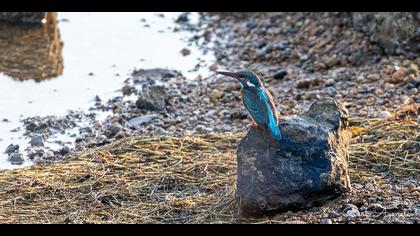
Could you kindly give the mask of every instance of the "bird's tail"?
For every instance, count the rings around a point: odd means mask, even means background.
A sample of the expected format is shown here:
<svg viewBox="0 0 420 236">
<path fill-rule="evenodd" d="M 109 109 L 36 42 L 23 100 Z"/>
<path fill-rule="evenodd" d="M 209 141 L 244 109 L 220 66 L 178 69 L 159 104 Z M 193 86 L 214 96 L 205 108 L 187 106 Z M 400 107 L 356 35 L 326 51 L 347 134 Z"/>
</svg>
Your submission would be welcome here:
<svg viewBox="0 0 420 236">
<path fill-rule="evenodd" d="M 272 135 L 277 141 L 281 141 L 282 139 L 282 135 L 279 127 L 278 126 L 276 119 L 271 119 L 269 120 L 269 124 L 268 126 L 269 130 Z"/>
</svg>

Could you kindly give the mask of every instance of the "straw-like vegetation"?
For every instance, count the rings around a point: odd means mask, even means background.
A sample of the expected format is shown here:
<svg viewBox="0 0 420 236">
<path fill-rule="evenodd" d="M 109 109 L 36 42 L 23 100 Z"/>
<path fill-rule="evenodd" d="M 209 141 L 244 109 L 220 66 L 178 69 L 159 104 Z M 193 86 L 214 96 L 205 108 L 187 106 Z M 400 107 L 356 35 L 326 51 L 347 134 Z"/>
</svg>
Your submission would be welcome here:
<svg viewBox="0 0 420 236">
<path fill-rule="evenodd" d="M 237 143 L 243 134 L 197 136 L 144 138 L 136 137 L 122 140 L 105 147 L 78 154 L 61 163 L 0 172 L 0 223 L 212 223 L 271 222 L 268 218 L 244 219 L 239 216 L 237 201 L 235 196 L 236 164 L 235 156 Z M 418 176 L 420 161 L 420 126 L 413 121 L 403 120 L 375 121 L 357 120 L 352 128 L 355 136 L 350 149 L 350 173 L 357 183 L 356 175 L 361 172 L 393 174 L 397 176 Z"/>
<path fill-rule="evenodd" d="M 391 119 L 389 120 L 376 120 L 368 121 L 367 127 L 352 127 L 356 137 L 353 141 L 350 150 L 350 167 L 357 171 L 357 168 L 368 169 L 377 173 L 387 174 L 389 173 L 399 177 L 419 176 L 420 172 L 420 125 L 414 121 L 408 120 L 396 121 Z"/>
</svg>

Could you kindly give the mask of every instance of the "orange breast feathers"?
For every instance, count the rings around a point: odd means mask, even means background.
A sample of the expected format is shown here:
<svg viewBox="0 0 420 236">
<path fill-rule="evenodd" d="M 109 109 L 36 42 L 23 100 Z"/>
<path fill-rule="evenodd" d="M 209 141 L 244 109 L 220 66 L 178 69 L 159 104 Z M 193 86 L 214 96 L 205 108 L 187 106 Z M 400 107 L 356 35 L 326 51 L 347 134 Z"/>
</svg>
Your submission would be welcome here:
<svg viewBox="0 0 420 236">
<path fill-rule="evenodd" d="M 275 103 L 273 98 L 270 92 L 264 87 L 262 87 L 264 91 L 267 95 L 269 99 L 270 105 L 273 111 L 276 121 L 278 122 L 278 115 Z"/>
</svg>

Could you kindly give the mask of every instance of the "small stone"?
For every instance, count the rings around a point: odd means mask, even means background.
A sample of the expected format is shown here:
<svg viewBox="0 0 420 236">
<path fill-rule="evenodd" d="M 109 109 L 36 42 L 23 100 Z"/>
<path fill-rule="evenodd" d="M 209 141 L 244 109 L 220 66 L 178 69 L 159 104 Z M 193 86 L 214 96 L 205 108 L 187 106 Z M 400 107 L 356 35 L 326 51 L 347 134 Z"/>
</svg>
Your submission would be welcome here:
<svg viewBox="0 0 420 236">
<path fill-rule="evenodd" d="M 248 117 L 248 113 L 244 110 L 239 108 L 235 108 L 231 110 L 230 114 L 232 119 L 246 119 Z"/>
<path fill-rule="evenodd" d="M 335 55 L 331 57 L 327 57 L 329 58 L 325 61 L 325 63 L 328 67 L 332 67 L 338 64 L 340 60 Z"/>
<path fill-rule="evenodd" d="M 15 165 L 19 165 L 23 164 L 24 161 L 23 156 L 22 154 L 18 153 L 12 153 L 8 155 L 8 161 L 12 163 L 11 164 Z"/>
<path fill-rule="evenodd" d="M 52 160 L 55 156 L 54 152 L 50 150 L 46 150 L 44 153 L 44 155 L 42 157 L 43 159 L 48 160 Z"/>
<path fill-rule="evenodd" d="M 386 210 L 386 208 L 382 206 L 382 205 L 378 203 L 375 203 L 371 205 L 368 209 L 375 212 L 382 212 Z"/>
<path fill-rule="evenodd" d="M 252 22 L 246 22 L 245 25 L 246 28 L 250 29 L 250 30 L 255 28 L 256 27 L 254 23 Z"/>
<path fill-rule="evenodd" d="M 333 86 L 335 84 L 335 80 L 333 79 L 327 79 L 325 83 L 326 86 Z"/>
<path fill-rule="evenodd" d="M 1 122 L 10 122 L 9 119 L 5 118 L 1 120 L 3 121 Z"/>
<path fill-rule="evenodd" d="M 346 213 L 351 210 L 357 210 L 358 212 L 358 207 L 356 205 L 352 204 L 345 204 L 343 208 L 343 212 Z"/>
<path fill-rule="evenodd" d="M 215 63 L 213 64 L 209 67 L 209 70 L 213 72 L 217 70 L 218 68 L 217 64 Z"/>
<path fill-rule="evenodd" d="M 92 72 L 91 72 L 87 75 L 92 76 L 96 75 Z"/>
<path fill-rule="evenodd" d="M 60 155 L 64 156 L 70 152 L 70 148 L 66 146 L 62 147 L 59 151 Z"/>
<path fill-rule="evenodd" d="M 392 202 L 391 204 L 386 207 L 386 211 L 389 212 L 395 212 L 400 210 L 399 204 L 396 202 Z"/>
<path fill-rule="evenodd" d="M 223 93 L 220 91 L 216 89 L 213 89 L 210 95 L 210 98 L 212 102 L 214 102 L 222 97 Z"/>
<path fill-rule="evenodd" d="M 359 216 L 360 216 L 360 214 L 359 210 L 355 209 L 353 209 L 346 212 L 346 213 L 349 218 L 353 218 Z"/>
<path fill-rule="evenodd" d="M 382 111 L 378 113 L 378 118 L 385 119 L 392 117 L 392 114 L 388 111 Z"/>
<path fill-rule="evenodd" d="M 321 219 L 320 224 L 332 224 L 332 220 L 330 219 Z"/>
<path fill-rule="evenodd" d="M 142 125 L 148 123 L 157 117 L 159 116 L 156 114 L 147 114 L 149 115 L 145 115 L 138 117 L 134 118 L 128 121 L 128 124 L 127 124 L 129 128 L 137 128 Z"/>
<path fill-rule="evenodd" d="M 30 143 L 32 147 L 43 147 L 44 145 L 44 141 L 42 136 L 41 135 L 37 135 L 33 137 L 32 137 L 29 143 Z"/>
<path fill-rule="evenodd" d="M 391 75 L 393 76 L 385 78 L 385 81 L 391 83 L 398 84 L 396 83 L 401 83 L 404 79 L 405 72 L 403 68 L 399 68 Z"/>
<path fill-rule="evenodd" d="M 118 132 L 114 137 L 117 141 L 118 140 L 122 139 L 126 137 L 125 133 L 121 131 L 122 132 Z M 106 144 L 110 143 L 111 142 L 107 139 L 105 140 L 103 140 L 103 145 Z"/>
<path fill-rule="evenodd" d="M 189 21 L 188 12 L 184 12 L 186 13 L 181 13 L 183 14 L 179 15 L 175 22 L 180 23 L 184 23 Z"/>
<path fill-rule="evenodd" d="M 416 185 L 414 183 L 408 182 L 408 183 L 404 185 L 411 191 L 416 188 Z"/>
<path fill-rule="evenodd" d="M 210 110 L 206 113 L 206 116 L 210 117 L 215 115 L 216 113 L 217 115 L 217 111 L 214 109 Z"/>
<path fill-rule="evenodd" d="M 279 69 L 273 76 L 274 79 L 282 79 L 287 75 L 287 71 L 283 69 Z"/>
<path fill-rule="evenodd" d="M 122 92 L 124 96 L 129 96 L 133 93 L 134 89 L 135 88 L 129 85 L 124 85 L 122 88 Z"/>
<path fill-rule="evenodd" d="M 384 184 L 380 187 L 385 190 L 389 190 L 392 189 L 392 185 L 388 184 Z"/>
<path fill-rule="evenodd" d="M 188 48 L 184 48 L 181 50 L 181 54 L 184 56 L 187 56 L 191 54 L 191 50 L 187 49 Z"/>
<path fill-rule="evenodd" d="M 19 145 L 15 145 L 11 144 L 6 148 L 5 153 L 8 154 L 14 153 L 19 151 Z"/>
<path fill-rule="evenodd" d="M 109 138 L 112 138 L 113 137 L 122 130 L 122 126 L 119 124 L 112 124 L 107 126 L 106 126 L 104 134 Z"/>
<path fill-rule="evenodd" d="M 151 86 L 147 86 L 143 87 L 139 94 L 139 98 L 136 104 L 138 108 L 153 111 L 160 111 L 165 110 L 166 106 L 165 97 L 166 91 L 164 86 L 157 85 L 153 85 Z"/>
<path fill-rule="evenodd" d="M 207 126 L 201 125 L 197 125 L 195 129 L 196 132 L 201 133 L 207 133 L 211 131 L 211 129 L 206 127 Z"/>
<path fill-rule="evenodd" d="M 330 97 L 334 97 L 336 94 L 336 89 L 333 87 L 327 87 L 327 93 Z"/>
<path fill-rule="evenodd" d="M 302 89 L 306 89 L 320 84 L 320 82 L 319 80 L 315 78 L 310 78 L 312 79 L 302 79 L 297 81 L 296 84 L 296 88 Z"/>
</svg>

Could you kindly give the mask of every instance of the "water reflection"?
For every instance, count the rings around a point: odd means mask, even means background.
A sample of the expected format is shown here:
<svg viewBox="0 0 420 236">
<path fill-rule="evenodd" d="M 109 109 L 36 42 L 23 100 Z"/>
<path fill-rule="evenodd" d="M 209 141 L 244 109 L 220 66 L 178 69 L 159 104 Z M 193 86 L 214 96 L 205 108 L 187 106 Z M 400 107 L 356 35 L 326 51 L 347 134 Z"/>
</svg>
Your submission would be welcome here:
<svg viewBox="0 0 420 236">
<path fill-rule="evenodd" d="M 60 35 L 57 23 L 57 12 L 49 12 L 46 18 L 47 22 L 42 25 L 30 25 L 22 24 L 0 23 L 0 72 L 16 80 L 25 80 L 32 79 L 38 82 L 56 77 L 62 74 L 63 68 L 62 50 L 63 44 L 60 39 Z"/>
</svg>

